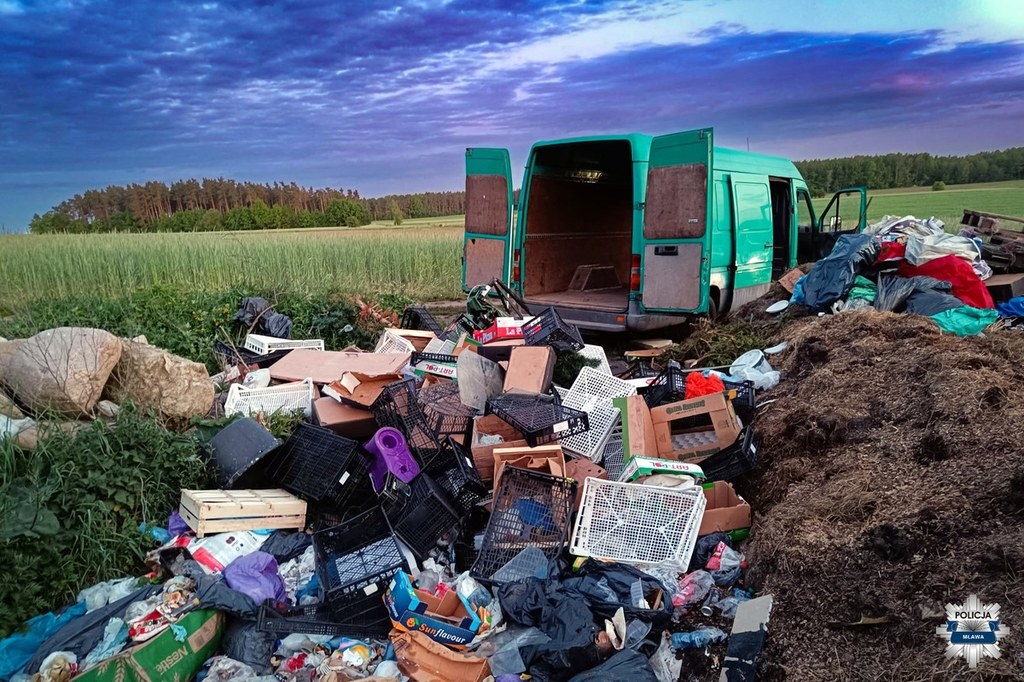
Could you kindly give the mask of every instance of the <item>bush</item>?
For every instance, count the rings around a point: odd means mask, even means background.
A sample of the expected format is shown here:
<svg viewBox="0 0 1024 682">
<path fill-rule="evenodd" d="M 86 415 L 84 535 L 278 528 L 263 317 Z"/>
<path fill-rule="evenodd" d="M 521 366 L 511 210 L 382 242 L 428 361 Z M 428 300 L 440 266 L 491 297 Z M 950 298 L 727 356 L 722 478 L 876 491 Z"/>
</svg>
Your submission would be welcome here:
<svg viewBox="0 0 1024 682">
<path fill-rule="evenodd" d="M 0 442 L 0 556 L 4 556 L 4 569 L 0 574 L 0 637 L 5 636 L 29 617 L 69 603 L 80 590 L 102 580 L 144 574 L 143 556 L 153 543 L 138 530 L 141 521 L 165 526 L 168 514 L 177 507 L 181 488 L 206 488 L 212 484 L 210 472 L 191 437 L 166 431 L 154 420 L 138 413 L 126 404 L 117 419 L 107 425 L 97 422 L 73 438 L 58 432 L 42 440 L 34 453 L 17 451 L 8 440 Z"/>
<path fill-rule="evenodd" d="M 932 191 L 942 191 L 946 189 L 946 184 L 942 181 L 936 181 L 932 186 Z"/>
</svg>

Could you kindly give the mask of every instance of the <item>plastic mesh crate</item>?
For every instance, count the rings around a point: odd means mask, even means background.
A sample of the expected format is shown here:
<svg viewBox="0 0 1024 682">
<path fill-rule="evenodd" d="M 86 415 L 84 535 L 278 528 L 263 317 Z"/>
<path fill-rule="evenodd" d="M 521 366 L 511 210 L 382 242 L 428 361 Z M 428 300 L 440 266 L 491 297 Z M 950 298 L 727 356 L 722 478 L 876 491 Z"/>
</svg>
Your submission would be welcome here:
<svg viewBox="0 0 1024 682">
<path fill-rule="evenodd" d="M 468 434 L 469 428 L 474 417 L 478 415 L 476 410 L 462 403 L 458 383 L 440 383 L 421 389 L 417 395 L 417 400 L 427 428 L 434 433 L 440 436 L 460 434 Z"/>
<path fill-rule="evenodd" d="M 753 428 L 747 425 L 736 443 L 710 456 L 699 463 L 705 474 L 706 480 L 711 481 L 721 480 L 730 481 L 756 468 L 759 454 L 759 442 Z"/>
<path fill-rule="evenodd" d="M 600 460 L 615 424 L 620 422 L 620 412 L 618 408 L 598 406 L 587 412 L 589 427 L 587 431 L 559 439 L 562 448 L 596 462 Z"/>
<path fill-rule="evenodd" d="M 216 340 L 213 345 L 213 351 L 220 359 L 220 364 L 231 366 L 241 363 L 247 366 L 255 365 L 266 367 L 287 355 L 290 351 L 286 350 L 277 351 L 262 355 L 249 350 L 243 347 L 239 348 L 234 347 L 222 341 Z"/>
<path fill-rule="evenodd" d="M 453 341 L 441 338 L 436 338 L 429 341 L 424 348 L 423 352 L 428 353 L 446 355 L 450 355 L 454 350 L 456 345 L 455 341 Z"/>
<path fill-rule="evenodd" d="M 426 472 L 449 494 L 458 509 L 465 513 L 471 512 L 476 505 L 488 496 L 489 489 L 482 481 L 468 450 L 451 438 L 446 438 L 443 444 L 442 452 L 432 464 L 432 468 Z"/>
<path fill-rule="evenodd" d="M 345 636 L 357 638 L 382 637 L 387 635 L 392 626 L 386 609 L 373 608 L 369 613 L 353 613 L 356 622 L 339 622 L 332 614 L 326 603 L 312 605 L 281 608 L 263 604 L 258 611 L 256 628 L 258 631 L 284 635 L 296 633 L 334 637 Z"/>
<path fill-rule="evenodd" d="M 229 389 L 224 408 L 226 416 L 238 414 L 249 416 L 261 413 L 267 415 L 278 413 L 287 413 L 302 412 L 305 416 L 310 417 L 316 390 L 311 378 L 302 381 L 263 388 L 247 388 L 239 384 L 232 384 Z"/>
<path fill-rule="evenodd" d="M 757 410 L 756 397 L 756 390 L 753 381 L 747 381 L 740 383 L 727 381 L 723 381 L 734 408 L 735 412 L 743 424 L 748 425 L 752 423 L 755 419 Z"/>
<path fill-rule="evenodd" d="M 565 394 L 563 402 L 566 406 L 589 412 L 596 407 L 612 408 L 612 399 L 619 397 L 626 397 L 636 394 L 636 388 L 629 382 L 601 372 L 591 367 L 583 367 L 569 391 Z"/>
<path fill-rule="evenodd" d="M 360 453 L 356 442 L 335 434 L 328 429 L 301 422 L 277 454 L 278 467 L 274 477 L 286 490 L 318 504 L 328 504 L 343 509 L 349 506 L 357 507 L 364 503 L 366 496 L 372 494 L 368 471 Z"/>
<path fill-rule="evenodd" d="M 386 386 L 374 403 L 371 409 L 379 426 L 387 426 L 398 429 L 402 433 L 415 457 L 423 470 L 430 468 L 434 458 L 440 455 L 442 450 L 442 439 L 428 427 L 425 416 L 420 408 L 416 395 L 415 380 L 410 377 Z"/>
<path fill-rule="evenodd" d="M 515 467 L 506 467 L 503 472 L 499 488 L 492 505 L 492 510 L 479 553 L 470 574 L 480 580 L 493 583 L 495 574 L 530 547 L 537 548 L 550 562 L 558 557 L 564 549 L 575 499 L 576 484 L 573 480 Z"/>
<path fill-rule="evenodd" d="M 677 367 L 668 367 L 656 376 L 644 396 L 649 407 L 656 407 L 674 402 L 686 400 L 686 379 L 689 373 Z M 729 395 L 736 413 L 745 424 L 752 422 L 756 414 L 756 392 L 753 382 L 734 382 L 723 380 L 725 388 Z"/>
<path fill-rule="evenodd" d="M 550 396 L 509 393 L 487 401 L 488 412 L 498 416 L 522 433 L 529 446 L 534 447 L 584 432 L 590 427 L 586 412 L 563 405 L 556 396 Z"/>
<path fill-rule="evenodd" d="M 263 335 L 247 334 L 244 344 L 246 349 L 262 356 L 279 351 L 288 351 L 301 348 L 324 351 L 324 341 L 316 339 L 303 340 L 283 339 Z"/>
<path fill-rule="evenodd" d="M 459 525 L 462 515 L 443 488 L 428 474 L 422 473 L 406 485 L 390 474 L 386 483 L 379 496 L 381 505 L 395 534 L 420 558 L 426 557 L 441 538 Z"/>
<path fill-rule="evenodd" d="M 394 333 L 389 330 L 385 330 L 381 336 L 375 348 L 374 353 L 411 353 L 416 351 L 415 346 L 408 340 Z"/>
<path fill-rule="evenodd" d="M 325 602 L 333 616 L 343 622 L 356 624 L 376 621 L 382 611 L 386 614 L 382 599 L 391 577 L 399 570 L 409 570 L 404 558 L 380 509 L 375 507 L 337 526 L 320 530 L 313 534 L 315 569 Z"/>
<path fill-rule="evenodd" d="M 444 330 L 440 323 L 424 307 L 409 307 L 404 310 L 401 320 L 400 328 L 427 331 L 432 332 L 440 338 L 444 338 L 445 334 Z"/>
<path fill-rule="evenodd" d="M 696 486 L 682 489 L 666 488 L 591 478 L 587 478 L 570 548 L 573 555 L 634 564 L 658 564 L 666 562 L 685 567 L 689 562 L 706 505 L 702 487 Z"/>
<path fill-rule="evenodd" d="M 617 480 L 621 474 L 625 467 L 624 449 L 623 440 L 623 429 L 620 416 L 612 429 L 604 449 L 603 460 L 604 458 L 603 466 L 611 480 Z"/>
<path fill-rule="evenodd" d="M 592 360 L 596 360 L 600 363 L 594 368 L 602 373 L 610 375 L 612 374 L 605 350 L 602 346 L 586 344 L 578 353 L 585 358 Z"/>
<path fill-rule="evenodd" d="M 547 309 L 523 325 L 523 337 L 526 345 L 530 346 L 547 345 L 559 352 L 579 351 L 585 347 L 579 331 L 575 326 L 563 321 L 555 309 L 552 307 Z"/>
</svg>

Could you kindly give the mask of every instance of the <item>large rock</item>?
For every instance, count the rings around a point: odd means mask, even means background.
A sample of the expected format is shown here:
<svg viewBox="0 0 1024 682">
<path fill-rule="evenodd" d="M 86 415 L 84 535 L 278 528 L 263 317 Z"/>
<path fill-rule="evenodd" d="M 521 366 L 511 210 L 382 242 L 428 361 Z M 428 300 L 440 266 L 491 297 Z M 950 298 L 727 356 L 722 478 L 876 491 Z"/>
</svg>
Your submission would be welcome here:
<svg viewBox="0 0 1024 682">
<path fill-rule="evenodd" d="M 0 390 L 0 416 L 9 418 L 15 420 L 22 419 L 26 416 L 24 414 L 15 403 L 7 394 Z"/>
<path fill-rule="evenodd" d="M 117 337 L 103 330 L 87 328 L 64 327 L 45 331 L 17 343 L 13 351 L 4 355 L 2 362 L 2 380 L 25 405 L 34 410 L 51 410 L 57 413 L 72 416 L 90 414 L 101 395 L 111 372 L 121 356 L 121 342 Z"/>
<path fill-rule="evenodd" d="M 11 357 L 16 349 L 20 344 L 22 340 L 4 340 L 0 342 L 0 384 L 5 383 L 5 376 L 10 357 Z"/>
<path fill-rule="evenodd" d="M 141 409 L 151 409 L 157 411 L 162 417 L 174 420 L 180 420 L 207 414 L 212 406 L 214 395 L 214 386 L 204 365 L 187 360 L 150 345 L 123 339 L 121 358 L 114 369 L 107 387 L 104 397 L 119 404 L 126 400 L 130 400 Z"/>
</svg>

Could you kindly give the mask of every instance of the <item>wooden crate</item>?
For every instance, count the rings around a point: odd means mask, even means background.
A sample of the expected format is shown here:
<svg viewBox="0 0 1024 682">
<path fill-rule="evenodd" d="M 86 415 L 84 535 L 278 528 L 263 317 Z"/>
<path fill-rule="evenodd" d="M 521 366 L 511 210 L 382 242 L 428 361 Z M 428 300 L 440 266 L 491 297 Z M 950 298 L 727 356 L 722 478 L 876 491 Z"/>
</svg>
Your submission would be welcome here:
<svg viewBox="0 0 1024 682">
<path fill-rule="evenodd" d="M 179 512 L 184 521 L 200 538 L 213 533 L 267 529 L 304 529 L 306 517 L 306 502 L 282 489 L 256 490 L 187 490 L 183 488 Z"/>
</svg>

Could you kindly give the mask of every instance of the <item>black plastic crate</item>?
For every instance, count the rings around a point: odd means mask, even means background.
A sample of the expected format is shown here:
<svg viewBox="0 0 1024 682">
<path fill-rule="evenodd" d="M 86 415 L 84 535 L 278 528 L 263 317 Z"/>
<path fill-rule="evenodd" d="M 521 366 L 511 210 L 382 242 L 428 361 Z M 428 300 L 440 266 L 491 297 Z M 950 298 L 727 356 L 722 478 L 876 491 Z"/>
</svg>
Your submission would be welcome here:
<svg viewBox="0 0 1024 682">
<path fill-rule="evenodd" d="M 731 481 L 756 468 L 759 456 L 759 441 L 755 432 L 751 426 L 745 426 L 739 439 L 732 445 L 710 456 L 699 463 L 708 481 Z"/>
<path fill-rule="evenodd" d="M 407 307 L 404 311 L 401 320 L 401 328 L 426 331 L 430 331 L 443 340 L 445 339 L 445 333 L 444 329 L 438 321 L 423 307 Z"/>
<path fill-rule="evenodd" d="M 375 507 L 368 511 L 352 518 L 339 525 L 317 531 L 313 536 L 315 569 L 324 599 L 334 618 L 341 622 L 357 624 L 376 621 L 383 608 L 383 595 L 392 576 L 399 570 L 408 570 L 405 560 L 386 519 L 379 508 Z"/>
<path fill-rule="evenodd" d="M 258 354 L 243 347 L 235 347 L 216 339 L 213 345 L 214 354 L 222 359 L 219 364 L 233 366 L 240 362 L 247 366 L 256 365 L 262 368 L 267 367 L 279 360 L 289 353 L 292 349 L 285 349 L 271 352 L 265 355 Z"/>
<path fill-rule="evenodd" d="M 408 378 L 386 386 L 371 408 L 379 427 L 387 426 L 398 429 L 403 435 L 417 461 L 424 470 L 430 467 L 434 459 L 440 455 L 443 449 L 442 440 L 427 424 L 427 420 L 417 399 L 414 379 Z"/>
<path fill-rule="evenodd" d="M 258 631 L 284 635 L 296 633 L 334 637 L 345 636 L 356 638 L 385 637 L 393 626 L 382 599 L 378 599 L 381 603 L 381 608 L 374 607 L 371 611 L 355 615 L 355 622 L 340 622 L 332 614 L 326 603 L 303 606 L 280 608 L 264 604 L 258 610 L 256 627 Z"/>
<path fill-rule="evenodd" d="M 456 365 L 458 360 L 457 356 L 437 353 L 429 353 L 416 351 L 411 354 L 410 365 L 415 367 L 418 363 L 423 361 L 452 365 Z"/>
<path fill-rule="evenodd" d="M 735 412 L 744 425 L 749 425 L 754 421 L 757 412 L 756 395 L 756 390 L 753 381 L 735 382 L 724 380 L 723 382 L 727 391 L 730 392 L 732 404 Z"/>
<path fill-rule="evenodd" d="M 300 422 L 276 455 L 278 465 L 274 477 L 283 488 L 314 503 L 334 506 L 343 509 L 351 504 L 356 507 L 367 495 L 372 493 L 368 470 L 360 453 L 358 443 L 338 435 L 328 429 Z"/>
<path fill-rule="evenodd" d="M 462 515 L 445 490 L 429 474 L 421 473 L 409 483 L 404 483 L 389 474 L 383 490 L 379 494 L 381 506 L 395 534 L 421 559 L 426 557 L 440 539 L 459 525 Z"/>
<path fill-rule="evenodd" d="M 555 309 L 552 307 L 547 309 L 522 326 L 525 345 L 530 346 L 538 346 L 545 345 L 550 346 L 559 352 L 580 351 L 585 345 L 577 327 L 563 321 Z"/>
<path fill-rule="evenodd" d="M 435 460 L 427 472 L 449 495 L 459 510 L 468 514 L 489 495 L 488 487 L 483 483 L 469 451 L 450 437 L 444 441 L 442 453 Z"/>
<path fill-rule="evenodd" d="M 460 435 L 468 436 L 474 417 L 479 416 L 475 409 L 462 403 L 458 384 L 453 382 L 435 384 L 420 390 L 417 395 L 417 401 L 426 426 L 430 431 L 439 436 Z"/>
<path fill-rule="evenodd" d="M 473 577 L 492 584 L 496 582 L 494 575 L 524 550 L 532 547 L 540 551 L 550 564 L 563 552 L 571 522 L 577 484 L 574 480 L 516 467 L 504 467 L 499 488 L 493 501 L 491 515 L 478 556 L 470 572 Z"/>
<path fill-rule="evenodd" d="M 492 399 L 487 402 L 487 412 L 498 416 L 521 432 L 530 447 L 546 444 L 556 440 L 585 432 L 590 428 L 588 416 L 585 412 L 562 405 L 557 395 L 542 395 L 509 393 Z"/>
<path fill-rule="evenodd" d="M 647 405 L 652 408 L 674 402 L 686 400 L 686 380 L 689 373 L 677 367 L 668 367 L 659 374 L 650 385 L 644 395 Z M 735 411 L 745 425 L 752 422 L 756 414 L 756 394 L 753 382 L 734 382 L 722 380 L 727 392 L 732 392 L 732 402 Z"/>
</svg>

